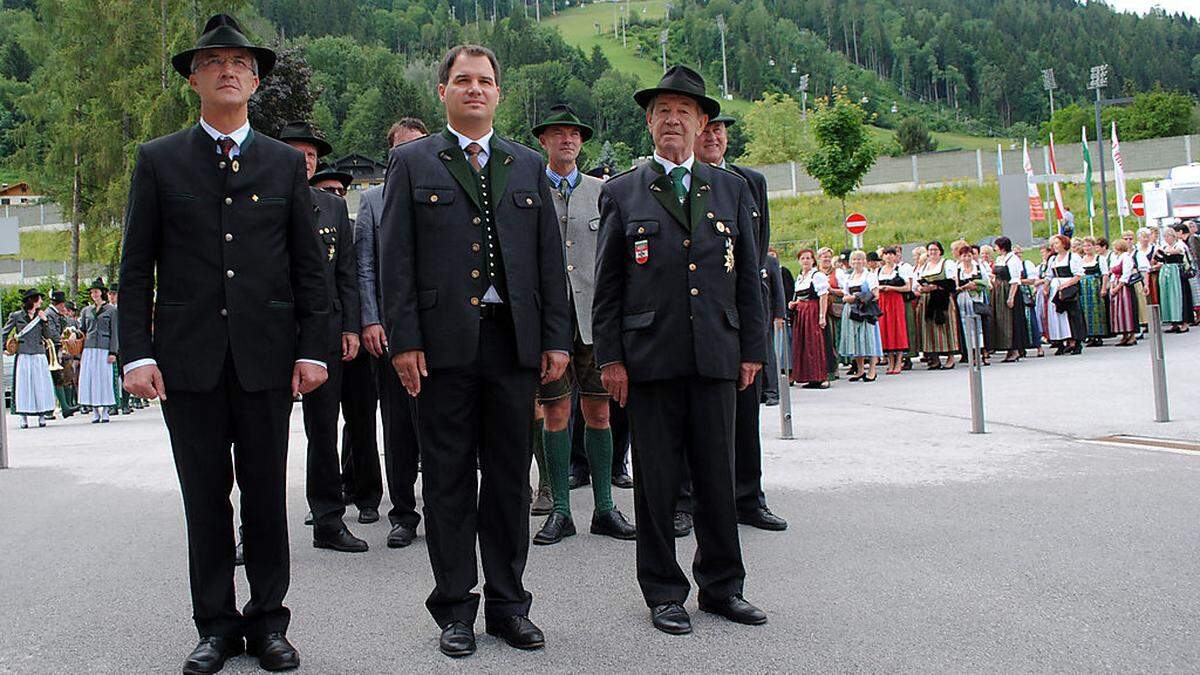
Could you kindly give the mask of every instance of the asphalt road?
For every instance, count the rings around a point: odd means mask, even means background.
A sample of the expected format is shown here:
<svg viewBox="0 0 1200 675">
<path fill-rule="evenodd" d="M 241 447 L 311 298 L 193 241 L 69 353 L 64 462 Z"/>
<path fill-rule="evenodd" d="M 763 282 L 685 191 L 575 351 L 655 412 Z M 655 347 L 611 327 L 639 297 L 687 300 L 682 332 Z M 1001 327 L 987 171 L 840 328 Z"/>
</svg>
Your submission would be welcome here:
<svg viewBox="0 0 1200 675">
<path fill-rule="evenodd" d="M 386 524 L 350 525 L 373 549 L 356 556 L 313 549 L 303 524 L 303 434 L 297 408 L 289 476 L 293 550 L 290 636 L 301 652 L 304 672 L 377 673 L 424 671 L 850 672 L 1111 671 L 1197 672 L 1200 668 L 1200 489 L 1200 455 L 1093 444 L 1085 440 L 1116 433 L 1200 441 L 1200 334 L 1167 337 L 1174 422 L 1153 423 L 1147 348 L 1101 348 L 1081 357 L 1049 358 L 985 369 L 989 434 L 969 435 L 966 369 L 945 373 L 912 372 L 867 385 L 840 382 L 828 391 L 793 390 L 797 441 L 779 441 L 777 408 L 763 408 L 767 494 L 772 508 L 792 523 L 785 534 L 740 530 L 748 571 L 747 598 L 769 611 L 766 627 L 740 627 L 696 611 L 694 634 L 675 638 L 652 630 L 634 578 L 633 545 L 582 533 L 557 546 L 532 548 L 525 580 L 536 598 L 531 616 L 548 634 L 545 651 L 523 654 L 481 634 L 476 656 L 453 662 L 436 652 L 437 630 L 422 606 L 432 584 L 423 537 L 407 550 L 385 549 Z M 40 430 L 9 429 L 13 468 L 0 473 L 0 673 L 173 673 L 196 640 L 190 618 L 181 500 L 159 411 L 154 408 L 100 427 L 75 419 Z M 587 488 L 572 493 L 576 521 L 587 522 L 592 500 Z M 225 672 L 258 673 L 256 662 L 242 656 Z M 617 490 L 618 505 L 632 518 L 631 493 Z M 691 538 L 679 542 L 680 559 L 691 560 Z M 239 572 L 239 598 L 248 596 Z"/>
</svg>

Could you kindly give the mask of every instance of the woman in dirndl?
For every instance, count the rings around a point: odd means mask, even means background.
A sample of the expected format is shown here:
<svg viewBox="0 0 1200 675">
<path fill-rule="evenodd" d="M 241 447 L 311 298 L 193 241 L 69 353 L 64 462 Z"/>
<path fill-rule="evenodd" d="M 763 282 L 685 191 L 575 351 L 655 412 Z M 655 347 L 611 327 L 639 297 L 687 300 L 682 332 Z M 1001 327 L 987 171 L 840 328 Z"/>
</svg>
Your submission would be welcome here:
<svg viewBox="0 0 1200 675">
<path fill-rule="evenodd" d="M 979 328 L 975 335 L 975 339 L 980 348 L 982 365 L 990 365 L 988 346 L 991 340 L 987 336 L 992 333 L 992 312 L 988 292 L 992 285 L 990 275 L 980 262 L 976 261 L 974 250 L 969 244 L 962 242 L 956 251 L 958 260 L 955 272 L 956 292 L 955 297 L 962 325 L 962 339 L 966 343 L 967 331 L 973 329 L 974 323 L 972 317 L 980 316 Z M 966 350 L 966 344 L 962 347 Z"/>
<path fill-rule="evenodd" d="M 1130 243 L 1119 238 L 1112 247 L 1118 256 L 1114 265 L 1110 267 L 1108 284 L 1109 292 L 1109 316 L 1111 333 L 1121 336 L 1116 346 L 1132 346 L 1136 344 L 1136 335 L 1138 327 L 1135 293 L 1135 288 L 1132 282 L 1137 268 L 1132 255 Z"/>
<path fill-rule="evenodd" d="M 1109 270 L 1107 256 L 1101 256 L 1094 239 L 1089 237 L 1084 239 L 1082 262 L 1084 275 L 1081 280 L 1079 301 L 1086 325 L 1086 345 L 1091 346 L 1102 346 L 1104 337 L 1110 335 L 1107 298 Z"/>
<path fill-rule="evenodd" d="M 954 263 L 944 258 L 944 249 L 939 241 L 931 241 L 926 246 L 926 262 L 916 270 L 918 282 L 916 290 L 920 296 L 917 309 L 917 319 L 921 327 L 921 345 L 929 370 L 950 369 L 955 368 L 955 356 L 960 350 L 958 335 L 958 314 L 953 297 L 956 267 Z M 947 359 L 944 366 L 941 361 L 943 355 Z"/>
<path fill-rule="evenodd" d="M 900 249 L 894 246 L 883 248 L 882 254 L 883 264 L 877 272 L 879 288 L 879 304 L 882 314 L 879 320 L 879 328 L 882 345 L 887 362 L 886 374 L 891 375 L 899 374 L 902 369 L 902 359 L 909 349 L 908 332 L 906 317 L 907 294 L 911 292 L 912 282 L 911 275 L 902 267 Z"/>
<path fill-rule="evenodd" d="M 1082 259 L 1071 251 L 1071 241 L 1065 235 L 1057 234 L 1050 237 L 1051 257 L 1047 260 L 1046 275 L 1048 291 L 1047 304 L 1047 326 L 1052 343 L 1057 343 L 1056 355 L 1082 353 L 1082 340 L 1086 337 L 1087 329 L 1080 304 L 1078 286 L 1083 276 Z"/>
<path fill-rule="evenodd" d="M 1137 242 L 1135 247 L 1132 251 L 1135 261 L 1142 278 L 1137 285 L 1139 293 L 1135 293 L 1138 309 L 1139 322 L 1144 329 L 1149 319 L 1149 305 L 1159 304 L 1157 276 L 1161 263 L 1155 260 L 1155 255 L 1157 248 L 1153 238 L 1153 234 L 1148 227 L 1142 227 L 1137 230 L 1136 236 Z"/>
<path fill-rule="evenodd" d="M 800 271 L 796 278 L 794 289 L 794 298 L 788 307 L 794 311 L 794 321 L 792 335 L 792 382 L 803 382 L 802 388 L 815 389 L 829 389 L 827 358 L 827 346 L 825 338 L 826 318 L 829 290 L 828 276 L 816 269 L 815 253 L 810 249 L 804 249 L 798 253 Z"/>
<path fill-rule="evenodd" d="M 840 333 L 840 320 L 842 308 L 842 290 L 838 283 L 838 271 L 835 267 L 833 261 L 834 254 L 832 249 L 828 247 L 820 247 L 817 252 L 817 270 L 825 275 L 829 284 L 828 301 L 825 316 L 826 320 L 824 335 L 826 343 L 826 364 L 828 381 L 838 380 L 839 355 L 837 351 L 837 344 Z"/>
<path fill-rule="evenodd" d="M 1012 251 L 1013 246 L 1009 237 L 1001 236 L 994 242 L 999 253 L 994 262 L 994 287 L 992 295 L 993 321 L 993 346 L 996 352 L 1005 351 L 1004 363 L 1015 362 L 1021 358 L 1028 343 L 1024 297 L 1021 291 L 1021 281 L 1024 276 L 1023 260 Z"/>
<path fill-rule="evenodd" d="M 1158 296 L 1161 309 L 1162 323 L 1174 325 L 1169 332 L 1178 333 L 1189 331 L 1188 320 L 1190 313 L 1190 291 L 1185 280 L 1187 256 L 1186 246 L 1178 238 L 1178 233 L 1172 228 L 1168 227 L 1163 230 L 1164 245 L 1155 252 L 1155 260 L 1161 264 L 1158 274 Z"/>
<path fill-rule="evenodd" d="M 97 278 L 88 290 L 93 303 L 84 309 L 81 314 L 80 327 L 85 335 L 83 352 L 81 358 L 79 392 L 79 402 L 81 406 L 90 407 L 92 411 L 92 423 L 107 423 L 109 419 L 109 410 L 116 405 L 114 385 L 114 372 L 112 365 L 116 360 L 117 348 L 117 335 L 114 329 L 116 321 L 116 307 L 107 302 L 107 290 L 103 278 Z"/>
<path fill-rule="evenodd" d="M 45 417 L 55 410 L 55 400 L 47 353 L 47 339 L 52 349 L 58 337 L 41 309 L 42 293 L 36 289 L 22 290 L 22 308 L 9 314 L 1 332 L 7 341 L 11 331 L 17 341 L 15 371 L 14 405 L 16 413 L 20 416 L 20 428 L 29 428 L 29 415 L 36 417 L 38 427 L 45 427 Z"/>
<path fill-rule="evenodd" d="M 854 372 L 847 378 L 852 381 L 874 382 L 877 376 L 876 371 L 877 362 L 883 355 L 878 319 L 878 282 L 874 273 L 868 269 L 866 252 L 855 250 L 849 256 L 850 269 L 843 276 L 845 294 L 838 351 L 844 356 L 853 358 Z"/>
<path fill-rule="evenodd" d="M 919 359 L 921 353 L 920 334 L 920 323 L 917 318 L 917 307 L 920 297 L 915 293 L 916 277 L 916 269 L 923 264 L 926 254 L 924 246 L 916 246 L 912 251 L 912 264 L 902 260 L 900 266 L 904 273 L 910 281 L 910 291 L 904 294 L 905 300 L 905 317 L 908 345 L 908 349 L 903 358 L 904 365 L 902 370 L 910 370 L 914 360 Z"/>
</svg>

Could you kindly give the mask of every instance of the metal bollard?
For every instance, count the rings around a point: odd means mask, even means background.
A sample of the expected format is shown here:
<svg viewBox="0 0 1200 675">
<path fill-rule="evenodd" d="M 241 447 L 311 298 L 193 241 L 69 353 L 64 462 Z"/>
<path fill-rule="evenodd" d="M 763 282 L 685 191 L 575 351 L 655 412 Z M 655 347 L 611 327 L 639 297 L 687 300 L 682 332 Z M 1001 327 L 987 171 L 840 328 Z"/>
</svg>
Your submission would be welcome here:
<svg viewBox="0 0 1200 675">
<path fill-rule="evenodd" d="M 1149 305 L 1150 315 L 1148 324 L 1153 382 L 1156 422 L 1170 422 L 1168 394 L 1166 379 L 1165 357 L 1161 316 L 1161 309 L 1159 305 Z"/>
<path fill-rule="evenodd" d="M 982 334 L 982 319 L 978 315 L 972 314 L 969 318 L 969 327 L 964 331 L 967 343 L 969 364 L 969 384 L 971 408 L 971 434 L 986 434 L 983 398 L 982 367 L 982 346 L 980 338 Z"/>
<path fill-rule="evenodd" d="M 774 345 L 778 357 L 776 367 L 782 371 L 779 382 L 780 396 L 780 423 L 781 427 L 780 438 L 784 440 L 793 440 L 792 415 L 790 393 L 790 383 L 786 376 L 790 369 L 790 347 L 787 343 L 786 336 L 786 326 L 776 326 L 774 332 Z"/>
</svg>

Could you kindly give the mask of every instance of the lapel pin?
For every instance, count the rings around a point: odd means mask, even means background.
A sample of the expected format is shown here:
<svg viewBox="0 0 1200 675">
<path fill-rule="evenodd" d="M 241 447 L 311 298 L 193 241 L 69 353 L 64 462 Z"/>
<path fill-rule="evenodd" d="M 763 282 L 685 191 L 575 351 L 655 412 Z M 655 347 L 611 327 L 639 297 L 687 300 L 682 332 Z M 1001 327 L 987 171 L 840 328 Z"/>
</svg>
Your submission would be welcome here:
<svg viewBox="0 0 1200 675">
<path fill-rule="evenodd" d="M 254 202 L 258 202 L 259 200 L 259 198 L 257 194 L 253 194 L 250 199 Z"/>
<path fill-rule="evenodd" d="M 509 165 L 513 161 L 511 156 L 506 156 L 502 163 L 505 165 Z"/>
<path fill-rule="evenodd" d="M 700 191 L 707 191 L 711 188 L 710 187 L 709 185 L 703 185 L 699 187 Z"/>
<path fill-rule="evenodd" d="M 652 191 L 661 192 L 662 190 L 660 187 L 655 184 L 651 184 L 650 188 Z"/>
<path fill-rule="evenodd" d="M 232 171 L 236 173 L 240 170 L 240 165 L 237 159 L 233 160 L 231 165 Z"/>
<path fill-rule="evenodd" d="M 439 153 L 439 156 L 442 160 L 447 161 L 451 161 L 451 157 L 448 152 L 442 151 L 444 152 Z"/>
<path fill-rule="evenodd" d="M 431 203 L 436 203 L 439 199 L 437 194 L 432 194 L 429 199 Z"/>
</svg>

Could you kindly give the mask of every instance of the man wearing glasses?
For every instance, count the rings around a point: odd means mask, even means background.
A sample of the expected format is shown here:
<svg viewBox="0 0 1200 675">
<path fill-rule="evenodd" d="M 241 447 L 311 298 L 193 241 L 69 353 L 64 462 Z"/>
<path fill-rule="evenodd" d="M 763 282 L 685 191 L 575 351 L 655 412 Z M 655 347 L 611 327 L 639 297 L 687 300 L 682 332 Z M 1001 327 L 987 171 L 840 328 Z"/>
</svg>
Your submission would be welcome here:
<svg viewBox="0 0 1200 675">
<path fill-rule="evenodd" d="M 314 174 L 309 179 L 309 183 L 312 188 L 336 195 L 344 199 L 353 180 L 352 176 L 348 173 L 337 170 L 327 164 L 321 163 Z"/>
</svg>

